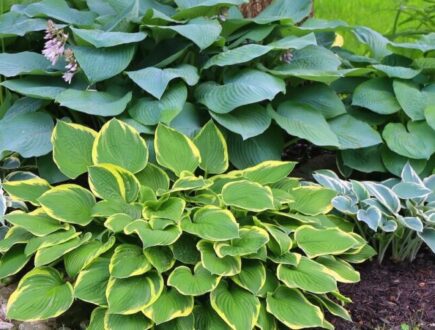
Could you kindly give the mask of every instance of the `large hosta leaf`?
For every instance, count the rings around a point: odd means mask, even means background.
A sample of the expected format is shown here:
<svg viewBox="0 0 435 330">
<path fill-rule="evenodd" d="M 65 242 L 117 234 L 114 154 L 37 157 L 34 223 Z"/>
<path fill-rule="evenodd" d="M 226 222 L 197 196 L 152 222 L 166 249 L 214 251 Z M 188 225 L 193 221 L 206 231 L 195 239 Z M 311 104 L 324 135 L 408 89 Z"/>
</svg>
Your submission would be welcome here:
<svg viewBox="0 0 435 330">
<path fill-rule="evenodd" d="M 15 199 L 30 202 L 35 205 L 39 205 L 38 198 L 45 192 L 51 188 L 50 184 L 45 180 L 37 177 L 33 177 L 28 179 L 16 181 L 7 181 L 2 184 L 3 188 L 9 195 Z"/>
<path fill-rule="evenodd" d="M 19 114 L 9 119 L 0 120 L 0 153 L 6 151 L 17 152 L 22 156 L 27 158 L 44 155 L 50 152 L 52 148 L 50 138 L 53 128 L 53 121 L 49 114 L 42 112 L 38 112 L 34 113 L 25 113 Z"/>
<path fill-rule="evenodd" d="M 308 140 L 316 145 L 325 146 L 339 146 L 339 142 L 336 136 L 327 123 L 323 115 L 308 104 L 297 103 L 290 101 L 279 104 L 277 112 L 269 109 L 269 112 L 271 116 L 287 133 L 300 138 Z"/>
<path fill-rule="evenodd" d="M 285 87 L 284 81 L 264 72 L 252 69 L 245 69 L 227 78 L 224 85 L 219 85 L 215 83 L 209 82 L 203 84 L 198 87 L 195 92 L 195 96 L 199 102 L 205 105 L 211 110 L 217 113 L 225 114 L 240 106 L 259 102 L 265 100 L 271 100 L 280 92 L 285 93 Z"/>
<path fill-rule="evenodd" d="M 109 260 L 105 258 L 99 258 L 85 269 L 80 272 L 74 285 L 74 295 L 81 300 L 92 303 L 98 305 L 107 305 L 107 300 L 105 294 L 106 289 L 108 281 L 110 276 L 109 269 Z"/>
<path fill-rule="evenodd" d="M 149 319 L 144 316 L 142 312 L 139 313 L 127 315 L 114 314 L 106 313 L 104 317 L 104 328 L 109 330 L 126 329 L 131 329 L 144 330 L 149 329 L 154 325 Z"/>
<path fill-rule="evenodd" d="M 17 36 L 23 36 L 29 32 L 46 30 L 47 24 L 46 20 L 37 18 L 33 19 L 25 15 L 15 12 L 11 11 L 0 15 L 0 37 Z"/>
<path fill-rule="evenodd" d="M 240 5 L 245 1 L 241 0 L 208 0 L 204 1 L 192 0 L 177 0 L 176 3 L 178 7 L 178 11 L 173 15 L 173 18 L 178 19 L 183 19 L 196 17 L 201 16 L 212 16 L 218 14 L 221 9 L 227 7 Z"/>
<path fill-rule="evenodd" d="M 35 77 L 25 77 L 5 81 L 0 84 L 8 89 L 23 95 L 40 99 L 47 99 L 51 100 L 57 98 L 55 97 L 65 90 L 68 86 L 64 81 L 58 78 L 53 78 L 45 77 L 42 82 L 41 78 Z"/>
<path fill-rule="evenodd" d="M 212 307 L 225 322 L 233 329 L 247 330 L 253 328 L 258 318 L 260 309 L 260 303 L 257 297 L 245 290 L 236 286 L 232 287 L 226 282 L 222 281 L 219 285 L 210 295 L 210 299 Z"/>
<path fill-rule="evenodd" d="M 413 121 L 422 120 L 425 118 L 424 113 L 427 103 L 427 99 L 425 94 L 421 92 L 417 84 L 410 81 L 396 80 L 393 83 L 394 92 L 399 103 L 404 111 Z"/>
<path fill-rule="evenodd" d="M 57 95 L 56 100 L 60 105 L 74 110 L 88 114 L 106 117 L 111 116 L 115 116 L 122 113 L 132 98 L 131 91 L 122 96 L 118 96 L 107 92 L 91 91 L 83 91 L 72 89 L 68 89 Z"/>
<path fill-rule="evenodd" d="M 360 281 L 360 275 L 350 264 L 345 261 L 335 257 L 326 255 L 316 258 L 316 261 L 320 263 L 329 269 L 333 273 L 331 273 L 337 281 L 345 283 L 355 283 Z"/>
<path fill-rule="evenodd" d="M 222 258 L 228 256 L 243 256 L 253 254 L 260 250 L 269 240 L 269 236 L 267 232 L 263 229 L 255 226 L 249 227 L 243 227 L 239 232 L 241 237 L 225 242 L 214 242 L 214 248 L 217 255 Z"/>
<path fill-rule="evenodd" d="M 292 20 L 292 22 L 297 23 L 301 21 L 309 15 L 311 10 L 312 3 L 307 0 L 296 0 L 289 3 L 284 0 L 275 0 L 271 5 L 262 10 L 260 14 L 255 17 L 255 21 L 260 23 L 264 23 L 281 20 Z"/>
<path fill-rule="evenodd" d="M 415 159 L 429 159 L 434 152 L 435 154 L 435 131 L 428 126 L 425 122 L 408 122 L 407 127 L 399 123 L 390 123 L 386 125 L 382 134 L 389 148 L 396 153 L 403 156 Z"/>
<path fill-rule="evenodd" d="M 58 316 L 67 310 L 73 304 L 73 289 L 71 284 L 63 281 L 58 271 L 52 268 L 35 268 L 24 276 L 20 281 L 16 290 L 9 299 L 7 309 L 7 318 L 25 321 L 42 320 Z"/>
<path fill-rule="evenodd" d="M 144 249 L 151 247 L 160 246 L 165 246 L 173 244 L 181 235 L 181 229 L 176 225 L 170 224 L 163 228 L 159 229 L 154 229 L 148 224 L 150 223 L 143 220 L 135 220 L 129 224 L 124 228 L 124 232 L 128 235 L 135 233 L 138 235 L 142 242 Z M 167 221 L 170 222 L 170 220 Z"/>
<path fill-rule="evenodd" d="M 264 161 L 255 166 L 246 169 L 242 171 L 242 176 L 252 181 L 262 184 L 270 184 L 275 183 L 287 177 L 294 168 L 296 164 L 295 162 L 273 161 Z"/>
<path fill-rule="evenodd" d="M 213 243 L 203 240 L 201 240 L 197 245 L 198 250 L 200 251 L 201 257 L 201 261 L 204 268 L 208 270 L 211 274 L 226 276 L 232 276 L 238 274 L 241 270 L 241 261 L 240 257 L 235 257 L 227 256 L 222 258 L 216 255 L 216 253 L 213 247 Z"/>
<path fill-rule="evenodd" d="M 51 65 L 49 61 L 42 55 L 37 53 L 31 52 L 25 51 L 27 52 L 13 53 L 4 53 L 0 54 L 0 75 L 7 77 L 13 77 L 18 75 L 27 74 L 43 74 L 41 75 L 49 74 L 51 70 Z"/>
<path fill-rule="evenodd" d="M 303 186 L 293 189 L 291 193 L 294 200 L 290 205 L 291 209 L 306 215 L 314 215 L 325 214 L 332 210 L 332 206 L 331 202 L 333 197 L 337 194 L 332 190 L 317 186 Z"/>
<path fill-rule="evenodd" d="M 322 327 L 324 319 L 323 318 L 323 314 L 320 308 L 310 303 L 300 291 L 283 286 L 279 286 L 275 292 L 267 294 L 267 311 L 288 327 L 294 329 Z"/>
<path fill-rule="evenodd" d="M 145 141 L 135 129 L 116 119 L 112 119 L 102 127 L 95 140 L 93 148 L 92 157 L 94 164 L 109 163 L 119 166 L 133 173 L 136 173 L 144 169 L 148 160 L 148 149 Z"/>
<path fill-rule="evenodd" d="M 129 277 L 143 274 L 150 270 L 152 267 L 148 260 L 143 252 L 143 249 L 135 245 L 129 244 L 122 244 L 117 246 L 114 252 L 110 261 L 110 276 L 117 278 L 127 278 Z"/>
<path fill-rule="evenodd" d="M 184 266 L 180 266 L 174 269 L 168 278 L 168 285 L 176 288 L 181 294 L 191 296 L 197 296 L 202 295 L 215 289 L 218 284 L 220 280 L 220 277 L 212 274 L 199 263 L 195 266 L 193 274 L 188 267 Z"/>
<path fill-rule="evenodd" d="M 257 296 L 261 288 L 265 285 L 266 279 L 266 270 L 264 265 L 262 261 L 258 260 L 254 260 L 244 259 L 242 263 L 242 271 L 231 279 L 240 286 L 244 288 Z"/>
<path fill-rule="evenodd" d="M 81 232 L 76 232 L 74 228 L 72 227 L 67 230 L 59 231 L 46 235 L 38 237 L 34 237 L 28 240 L 28 243 L 26 244 L 25 251 L 26 255 L 30 256 L 38 250 L 44 248 L 57 245 L 57 244 L 61 244 L 79 236 Z M 8 231 L 11 232 L 11 230 Z"/>
<path fill-rule="evenodd" d="M 91 44 L 97 48 L 111 47 L 130 43 L 134 43 L 139 42 L 145 39 L 148 33 L 142 32 L 129 33 L 125 32 L 110 32 L 98 30 L 79 29 L 75 28 L 71 28 L 75 36 L 77 36 L 82 39 Z"/>
<path fill-rule="evenodd" d="M 31 257 L 26 255 L 24 249 L 24 245 L 15 245 L 1 257 L 0 262 L 0 279 L 6 278 L 19 272 L 27 263 Z"/>
<path fill-rule="evenodd" d="M 272 192 L 269 187 L 264 187 L 257 183 L 244 180 L 227 183 L 222 190 L 222 195 L 224 203 L 227 205 L 233 206 L 252 211 L 256 211 L 258 212 L 274 208 Z"/>
</svg>

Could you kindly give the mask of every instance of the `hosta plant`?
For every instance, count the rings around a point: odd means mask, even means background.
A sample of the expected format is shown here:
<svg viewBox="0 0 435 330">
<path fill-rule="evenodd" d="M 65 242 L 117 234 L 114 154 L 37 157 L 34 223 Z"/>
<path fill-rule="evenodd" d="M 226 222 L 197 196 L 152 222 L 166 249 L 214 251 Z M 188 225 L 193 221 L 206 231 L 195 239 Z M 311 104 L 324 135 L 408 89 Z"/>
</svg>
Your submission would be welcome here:
<svg viewBox="0 0 435 330">
<path fill-rule="evenodd" d="M 433 72 L 434 34 L 429 34 L 414 42 L 393 42 L 366 27 L 354 27 L 339 21 L 324 21 L 309 17 L 312 5 L 312 0 L 274 0 L 256 17 L 244 17 L 240 8 L 245 0 L 174 1 L 134 0 L 42 0 L 6 5 L 7 12 L 0 16 L 0 33 L 4 46 L 0 59 L 0 74 L 3 81 L 0 88 L 0 152 L 3 157 L 15 152 L 26 158 L 37 157 L 36 162 L 42 176 L 51 182 L 59 182 L 66 178 L 57 175 L 48 155 L 52 150 L 50 139 L 55 120 L 68 117 L 74 122 L 99 130 L 104 122 L 114 117 L 129 123 L 152 138 L 159 122 L 193 136 L 210 117 L 224 130 L 229 149 L 229 160 L 236 168 L 244 168 L 265 160 L 280 160 L 283 148 L 304 139 L 317 146 L 338 151 L 340 169 L 346 174 L 352 169 L 367 172 L 379 171 L 397 173 L 409 159 L 418 173 L 430 172 L 434 167 L 435 139 L 435 119 Z M 367 45 L 367 54 L 355 54 L 334 45 L 335 33 L 354 34 L 362 45 Z M 358 162 L 358 156 L 362 154 L 368 161 Z"/>
<path fill-rule="evenodd" d="M 387 251 L 391 251 L 391 256 L 395 261 L 414 260 L 422 245 L 425 244 L 435 254 L 435 174 L 422 180 L 408 163 L 402 170 L 401 179 L 394 178 L 379 183 L 375 182 L 343 181 L 336 174 L 330 171 L 320 171 L 314 174 L 315 179 L 324 186 L 337 192 L 337 196 L 333 199 L 332 203 L 337 211 L 347 218 L 352 218 L 356 224 L 360 234 L 377 247 L 379 261 L 382 261 Z"/>
<path fill-rule="evenodd" d="M 75 300 L 82 300 L 94 306 L 88 329 L 235 329 L 240 330 L 257 328 L 266 329 L 321 327 L 329 329 L 334 328 L 324 317 L 325 311 L 350 320 L 349 313 L 338 303 L 348 301 L 338 291 L 337 282 L 352 283 L 359 281 L 359 274 L 350 266 L 373 256 L 374 252 L 359 235 L 352 232 L 353 223 L 328 214 L 335 191 L 319 186 L 302 186 L 298 179 L 287 177 L 295 163 L 268 160 L 250 168 L 225 173 L 228 167 L 227 147 L 222 135 L 213 122 L 208 122 L 193 139 L 162 124 L 157 127 L 154 147 L 157 164 L 150 161 L 147 145 L 135 129 L 113 118 L 97 132 L 86 127 L 61 121 L 57 123 L 52 136 L 54 161 L 62 172 L 71 179 L 70 183 L 53 186 L 37 176 L 21 173 L 21 179 L 4 181 L 4 188 L 12 199 L 27 201 L 30 212 L 11 211 L 5 217 L 10 228 L 5 239 L 0 242 L 0 274 L 2 278 L 16 274 L 25 267 L 28 271 L 20 280 L 8 303 L 7 314 L 9 318 L 21 320 L 38 320 L 57 316 L 68 310 Z"/>
</svg>

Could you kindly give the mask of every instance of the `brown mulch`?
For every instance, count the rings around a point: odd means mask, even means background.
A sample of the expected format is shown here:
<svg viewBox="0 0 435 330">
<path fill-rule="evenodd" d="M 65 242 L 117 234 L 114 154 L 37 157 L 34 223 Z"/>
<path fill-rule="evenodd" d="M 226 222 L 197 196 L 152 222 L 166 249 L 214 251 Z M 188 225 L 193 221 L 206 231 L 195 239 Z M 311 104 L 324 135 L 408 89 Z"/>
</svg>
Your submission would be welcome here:
<svg viewBox="0 0 435 330">
<path fill-rule="evenodd" d="M 411 329 L 435 329 L 435 256 L 428 252 L 420 255 L 412 264 L 396 264 L 386 260 L 381 266 L 375 261 L 363 264 L 356 267 L 361 272 L 361 282 L 356 284 L 347 284 L 340 287 L 341 292 L 352 299 L 353 303 L 346 306 L 351 312 L 354 323 L 334 318 L 333 322 L 337 330 L 367 329 L 401 329 L 401 325 L 406 324 Z"/>
</svg>

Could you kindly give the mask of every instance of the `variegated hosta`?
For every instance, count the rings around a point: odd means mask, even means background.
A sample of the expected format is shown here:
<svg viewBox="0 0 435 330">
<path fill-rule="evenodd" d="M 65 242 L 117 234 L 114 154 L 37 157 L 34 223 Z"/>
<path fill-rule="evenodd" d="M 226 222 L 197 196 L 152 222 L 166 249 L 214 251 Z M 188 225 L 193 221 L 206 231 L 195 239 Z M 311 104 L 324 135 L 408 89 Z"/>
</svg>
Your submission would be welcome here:
<svg viewBox="0 0 435 330">
<path fill-rule="evenodd" d="M 158 125 L 152 156 L 145 142 L 136 130 L 120 121 L 113 119 L 105 124 L 99 133 L 79 125 L 59 121 L 53 133 L 54 160 L 61 171 L 71 179 L 88 177 L 89 188 L 71 182 L 53 187 L 44 180 L 28 173 L 21 173 L 21 179 L 6 181 L 3 186 L 12 199 L 28 201 L 30 212 L 14 211 L 5 216 L 10 228 L 5 239 L 0 242 L 0 274 L 2 278 L 17 274 L 28 263 L 34 268 L 22 277 L 8 304 L 8 318 L 23 320 L 36 320 L 59 316 L 78 299 L 95 305 L 88 329 L 233 329 L 242 330 L 257 327 L 262 329 L 319 327 L 333 328 L 324 318 L 324 311 L 349 319 L 349 313 L 339 304 L 348 301 L 338 291 L 337 282 L 351 283 L 359 281 L 359 275 L 349 263 L 360 263 L 375 253 L 361 237 L 352 232 L 353 224 L 335 216 L 328 215 L 335 192 L 320 186 L 302 186 L 298 179 L 288 177 L 295 164 L 290 162 L 268 161 L 251 168 L 226 173 L 228 166 L 227 146 L 221 133 L 210 120 L 193 140 L 167 126 Z M 157 160 L 157 164 L 149 162 L 148 158 Z"/>
<path fill-rule="evenodd" d="M 343 214 L 354 219 L 358 225 L 359 230 L 378 250 L 378 257 L 381 262 L 386 252 L 390 250 L 393 259 L 399 261 L 414 260 L 423 243 L 435 254 L 435 174 L 422 180 L 408 162 L 401 172 L 401 179 L 393 178 L 379 183 L 373 182 L 343 181 L 336 174 L 330 171 L 319 171 L 313 176 L 320 184 L 337 192 L 337 196 L 333 199 L 332 203 L 337 210 Z"/>
</svg>

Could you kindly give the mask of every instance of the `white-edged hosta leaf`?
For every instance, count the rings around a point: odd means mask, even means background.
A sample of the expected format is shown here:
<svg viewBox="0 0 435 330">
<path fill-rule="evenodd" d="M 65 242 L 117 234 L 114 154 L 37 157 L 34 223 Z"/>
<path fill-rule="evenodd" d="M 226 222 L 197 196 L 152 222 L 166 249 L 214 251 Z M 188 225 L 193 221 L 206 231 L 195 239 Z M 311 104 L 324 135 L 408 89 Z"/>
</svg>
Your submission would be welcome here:
<svg viewBox="0 0 435 330">
<path fill-rule="evenodd" d="M 80 300 L 84 301 L 98 305 L 106 305 L 107 301 L 105 293 L 108 281 L 110 276 L 109 269 L 109 259 L 105 258 L 97 258 L 94 262 L 85 269 L 80 272 L 78 276 L 74 285 L 74 296 Z"/>
<path fill-rule="evenodd" d="M 226 205 L 240 208 L 252 211 L 260 212 L 269 209 L 274 209 L 273 197 L 271 189 L 258 183 L 245 180 L 234 182 L 230 182 L 224 185 L 222 192 L 222 196 L 223 200 Z"/>
<path fill-rule="evenodd" d="M 435 254 L 435 229 L 430 228 L 426 228 L 420 233 L 418 233 L 418 235 Z"/>
<path fill-rule="evenodd" d="M 53 132 L 51 139 L 53 146 L 53 159 L 60 171 L 71 179 L 74 179 L 80 175 L 87 172 L 88 166 L 92 165 L 92 148 L 97 132 L 85 126 L 84 126 L 63 121 L 58 121 Z"/>
<path fill-rule="evenodd" d="M 394 214 L 396 214 L 400 211 L 401 207 L 400 200 L 393 190 L 384 185 L 379 183 L 369 182 L 364 182 L 365 186 L 372 196 L 373 196 L 387 209 Z"/>
<path fill-rule="evenodd" d="M 147 36 L 147 32 L 136 32 L 132 33 L 122 32 L 112 32 L 97 30 L 84 29 L 80 29 L 72 27 L 71 30 L 73 31 L 74 35 L 84 40 L 92 45 L 97 48 L 111 47 L 131 43 L 136 43 L 144 40 Z"/>
<path fill-rule="evenodd" d="M 7 77 L 13 77 L 19 75 L 29 74 L 36 75 L 46 75 L 54 72 L 50 63 L 44 56 L 38 53 L 31 52 L 25 51 L 26 52 L 14 53 L 0 53 L 0 75 Z"/>
<path fill-rule="evenodd" d="M 92 156 L 94 164 L 109 163 L 119 166 L 133 173 L 136 173 L 144 169 L 148 161 L 148 148 L 145 141 L 134 128 L 116 119 L 112 119 L 103 126 L 97 136 L 93 145 Z"/>
<path fill-rule="evenodd" d="M 150 270 L 152 267 L 148 260 L 144 254 L 143 249 L 135 245 L 129 244 L 120 244 L 115 249 L 110 261 L 110 276 L 117 278 L 127 278 L 129 277 L 143 274 Z"/>
<path fill-rule="evenodd" d="M 380 226 L 382 219 L 382 214 L 380 209 L 375 206 L 370 206 L 367 210 L 361 209 L 360 208 L 357 212 L 357 217 L 358 221 L 361 221 L 367 224 L 369 228 L 375 231 L 376 231 L 379 226 Z"/>
<path fill-rule="evenodd" d="M 44 320 L 50 318 L 58 316 L 67 310 L 73 304 L 73 289 L 71 283 L 63 281 L 58 271 L 53 268 L 45 267 L 43 268 L 35 268 L 25 275 L 20 281 L 17 288 L 12 294 L 8 301 L 7 312 L 8 319 L 12 319 L 26 321 Z"/>
<path fill-rule="evenodd" d="M 201 255 L 201 260 L 203 267 L 211 273 L 216 275 L 227 276 L 232 276 L 238 274 L 241 270 L 241 261 L 240 257 L 236 257 L 226 256 L 222 258 L 216 255 L 216 253 L 213 247 L 213 243 L 204 240 L 198 241 L 197 248 Z"/>
<path fill-rule="evenodd" d="M 207 293 L 215 289 L 218 284 L 220 280 L 220 277 L 212 274 L 199 263 L 196 264 L 193 273 L 191 269 L 185 266 L 180 266 L 174 269 L 169 276 L 167 281 L 168 285 L 173 287 L 178 290 L 181 294 L 189 296 L 199 296 Z"/>
<path fill-rule="evenodd" d="M 380 114 L 391 114 L 399 111 L 401 107 L 397 100 L 393 90 L 392 81 L 386 78 L 374 78 L 366 81 L 362 83 L 355 89 L 352 100 L 352 105 L 363 107 Z"/>
<path fill-rule="evenodd" d="M 25 180 L 13 181 L 7 181 L 2 183 L 3 188 L 13 199 L 31 202 L 31 203 L 38 206 L 38 198 L 44 193 L 51 188 L 50 184 L 45 180 L 41 178 L 36 177 Z"/>
<path fill-rule="evenodd" d="M 422 198 L 423 198 L 432 193 L 431 189 L 427 188 L 422 184 L 415 183 L 411 182 L 401 182 L 392 187 L 392 189 L 396 194 L 399 198 L 403 199 Z"/>
</svg>

